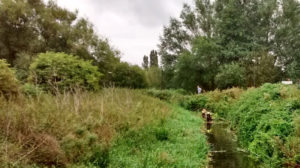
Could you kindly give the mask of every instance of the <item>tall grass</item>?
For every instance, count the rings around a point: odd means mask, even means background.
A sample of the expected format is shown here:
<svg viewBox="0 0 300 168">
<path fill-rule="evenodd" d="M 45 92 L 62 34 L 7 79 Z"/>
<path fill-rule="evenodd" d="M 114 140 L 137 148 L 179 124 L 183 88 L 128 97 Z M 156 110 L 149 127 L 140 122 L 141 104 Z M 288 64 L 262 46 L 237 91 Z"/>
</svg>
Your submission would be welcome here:
<svg viewBox="0 0 300 168">
<path fill-rule="evenodd" d="M 23 97 L 16 101 L 8 101 L 0 97 L 0 167 L 21 167 L 32 166 L 33 164 L 47 166 L 58 166 L 83 165 L 106 166 L 109 159 L 107 150 L 110 146 L 112 140 L 125 131 L 140 129 L 146 125 L 165 118 L 171 114 L 168 106 L 158 100 L 146 96 L 137 91 L 133 91 L 126 89 L 115 89 L 104 89 L 98 93 L 81 92 L 52 95 L 42 93 L 33 98 Z"/>
</svg>

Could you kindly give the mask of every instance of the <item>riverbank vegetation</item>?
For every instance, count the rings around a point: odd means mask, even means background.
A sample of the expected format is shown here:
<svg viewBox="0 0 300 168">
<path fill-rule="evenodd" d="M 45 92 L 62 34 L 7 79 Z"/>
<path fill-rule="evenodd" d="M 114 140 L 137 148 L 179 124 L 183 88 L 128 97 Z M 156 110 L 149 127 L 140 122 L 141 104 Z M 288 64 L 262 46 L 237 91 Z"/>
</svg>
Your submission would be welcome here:
<svg viewBox="0 0 300 168">
<path fill-rule="evenodd" d="M 0 126 L 1 130 L 0 137 L 0 162 L 2 167 L 41 167 L 45 166 L 70 167 L 132 167 L 136 166 L 155 167 L 172 167 L 176 166 L 183 167 L 189 166 L 194 167 L 204 166 L 206 164 L 208 148 L 205 136 L 201 132 L 202 119 L 184 110 L 170 106 L 159 100 L 144 95 L 140 92 L 126 89 L 104 89 L 96 93 L 85 92 L 65 93 L 56 95 L 41 93 L 34 97 L 24 97 L 20 94 L 18 100 L 7 100 L 3 97 L 0 102 Z"/>
<path fill-rule="evenodd" d="M 180 105 L 184 108 L 192 111 L 199 112 L 204 108 L 212 111 L 215 121 L 224 119 L 230 123 L 232 130 L 237 134 L 238 140 L 242 147 L 246 149 L 254 159 L 264 167 L 274 168 L 278 167 L 296 167 L 300 165 L 300 136 L 299 132 L 300 124 L 299 120 L 300 116 L 300 90 L 294 85 L 289 86 L 277 84 L 266 84 L 259 88 L 254 88 L 244 89 L 234 88 L 222 91 L 217 90 L 199 95 L 183 95 L 170 91 L 164 91 L 159 93 L 159 91 L 148 91 L 148 94 L 171 101 Z"/>
<path fill-rule="evenodd" d="M 0 159 L 1 167 L 36 167 L 68 167 L 73 168 L 114 167 L 172 167 L 176 166 L 183 167 L 204 167 L 207 162 L 208 147 L 205 136 L 201 131 L 203 123 L 202 119 L 176 106 L 169 105 L 162 101 L 146 95 L 141 91 L 117 88 L 103 88 L 99 91 L 97 80 L 100 75 L 96 67 L 92 66 L 90 62 L 81 60 L 75 57 L 61 53 L 47 53 L 39 56 L 37 60 L 30 66 L 31 73 L 29 83 L 23 84 L 16 79 L 14 72 L 5 61 L 0 61 L 0 130 Z"/>
<path fill-rule="evenodd" d="M 167 119 L 172 114 L 170 108 L 158 100 L 143 95 L 135 91 L 123 89 L 104 89 L 97 93 L 82 92 L 58 94 L 54 96 L 50 94 L 42 93 L 34 97 L 19 97 L 18 100 L 5 100 L 5 98 L 1 98 L 0 109 L 0 126 L 1 130 L 0 137 L 0 149 L 1 147 L 0 159 L 1 165 L 5 167 L 25 167 L 25 165 L 64 166 L 87 165 L 102 166 L 109 165 L 109 149 L 113 139 L 128 131 L 137 131 L 145 126 Z"/>
<path fill-rule="evenodd" d="M 112 148 L 111 157 L 112 155 L 111 168 L 120 167 L 143 167 L 147 168 L 162 167 L 166 168 L 177 167 L 205 167 L 208 163 L 208 156 L 209 147 L 207 143 L 206 138 L 201 128 L 205 125 L 200 116 L 196 116 L 185 110 L 177 106 L 172 107 L 173 113 L 172 117 L 166 120 L 161 120 L 157 125 L 145 127 L 145 128 L 138 131 L 130 131 L 117 140 L 115 144 Z"/>
<path fill-rule="evenodd" d="M 215 119 L 229 120 L 233 132 L 237 134 L 240 144 L 260 163 L 265 167 L 300 167 L 300 113 L 300 92 L 297 87 L 270 83 L 277 83 L 283 79 L 298 80 L 300 75 L 300 59 L 299 54 L 300 42 L 300 3 L 296 0 L 253 0 L 249 1 L 229 0 L 195 0 L 192 5 L 185 4 L 179 18 L 171 18 L 169 25 L 165 26 L 161 37 L 158 51 L 152 50 L 149 56 L 143 56 L 143 68 L 120 61 L 121 52 L 110 45 L 109 40 L 97 34 L 89 20 L 78 16 L 78 12 L 73 12 L 58 6 L 54 1 L 32 0 L 0 0 L 0 162 L 0 166 L 11 167 L 109 167 L 200 167 L 206 165 L 208 148 L 205 139 L 200 131 L 202 121 L 200 117 L 184 110 L 199 111 L 206 108 L 213 112 Z M 205 94 L 193 95 L 198 84 L 203 90 Z M 161 67 L 158 60 L 161 56 Z"/>
</svg>

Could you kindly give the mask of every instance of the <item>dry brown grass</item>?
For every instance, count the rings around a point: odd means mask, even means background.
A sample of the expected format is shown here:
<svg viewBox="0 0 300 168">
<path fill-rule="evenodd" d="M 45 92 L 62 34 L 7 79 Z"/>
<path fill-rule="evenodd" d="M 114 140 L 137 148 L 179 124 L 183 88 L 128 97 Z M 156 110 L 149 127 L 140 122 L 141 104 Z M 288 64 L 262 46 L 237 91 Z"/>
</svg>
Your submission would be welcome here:
<svg viewBox="0 0 300 168">
<path fill-rule="evenodd" d="M 71 137 L 78 138 L 79 132 L 88 132 L 96 136 L 96 143 L 109 145 L 113 138 L 123 131 L 130 129 L 138 129 L 148 124 L 166 117 L 169 115 L 169 108 L 161 102 L 155 99 L 146 96 L 139 92 L 126 89 L 113 89 L 104 89 L 98 93 L 81 92 L 73 94 L 66 93 L 54 95 L 42 94 L 34 98 L 24 98 L 17 101 L 7 101 L 3 98 L 0 99 L 0 165 L 24 165 L 34 163 L 50 166 L 50 165 L 63 166 L 69 164 L 73 164 L 72 161 L 77 159 L 67 157 L 61 143 L 67 137 Z M 87 150 L 83 148 L 83 154 Z"/>
</svg>

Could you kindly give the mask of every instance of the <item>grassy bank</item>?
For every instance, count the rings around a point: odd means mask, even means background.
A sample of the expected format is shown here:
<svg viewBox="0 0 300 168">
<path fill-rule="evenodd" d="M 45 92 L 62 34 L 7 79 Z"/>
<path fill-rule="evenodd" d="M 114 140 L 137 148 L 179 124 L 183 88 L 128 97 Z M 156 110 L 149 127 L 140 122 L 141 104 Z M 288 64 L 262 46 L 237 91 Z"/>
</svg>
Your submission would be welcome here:
<svg viewBox="0 0 300 168">
<path fill-rule="evenodd" d="M 133 168 L 155 168 L 160 167 L 164 168 L 175 167 L 182 168 L 187 167 L 194 168 L 205 167 L 207 160 L 208 146 L 204 134 L 202 134 L 200 129 L 203 124 L 202 118 L 193 115 L 188 111 L 186 111 L 178 107 L 172 107 L 173 113 L 171 118 L 167 120 L 161 120 L 158 124 L 149 126 L 137 131 L 129 131 L 117 140 L 112 149 L 111 154 L 112 158 L 110 168 L 117 168 L 128 167 Z"/>
<path fill-rule="evenodd" d="M 60 94 L 55 96 L 47 94 L 42 94 L 32 98 L 20 98 L 16 101 L 7 101 L 1 98 L 0 105 L 0 162 L 2 167 L 26 167 L 30 167 L 34 164 L 48 166 L 60 166 L 64 167 L 69 166 L 74 167 L 75 164 L 102 166 L 105 167 L 108 163 L 109 159 L 108 150 L 113 138 L 129 130 L 137 130 L 155 122 L 167 118 L 171 113 L 170 108 L 158 100 L 143 95 L 138 92 L 125 89 L 105 89 L 98 93 Z"/>
<path fill-rule="evenodd" d="M 168 100 L 179 104 L 186 109 L 193 111 L 200 111 L 204 108 L 207 108 L 214 113 L 214 119 L 225 119 L 231 122 L 232 129 L 236 132 L 241 145 L 250 152 L 251 156 L 259 162 L 265 167 L 275 168 L 278 167 L 300 167 L 300 90 L 295 86 L 290 86 L 275 84 L 266 84 L 259 88 L 250 88 L 246 90 L 237 88 L 221 91 L 217 90 L 212 92 L 208 92 L 201 95 L 181 95 L 166 91 L 162 92 L 162 95 L 168 95 L 171 94 L 173 96 L 163 96 L 169 98 Z M 161 96 L 161 94 L 154 92 L 153 94 L 157 96 Z"/>
<path fill-rule="evenodd" d="M 32 97 L 21 96 L 17 99 L 8 101 L 1 97 L 0 106 L 0 167 L 32 168 L 47 167 L 61 167 L 74 168 L 115 167 L 122 165 L 122 167 L 130 167 L 141 164 L 141 160 L 147 166 L 157 167 L 161 165 L 175 165 L 182 167 L 187 164 L 192 165 L 201 165 L 205 164 L 207 148 L 205 139 L 200 131 L 201 119 L 193 117 L 190 113 L 174 108 L 159 100 L 148 96 L 138 91 L 126 89 L 104 89 L 97 93 L 85 92 L 80 92 L 73 94 L 66 93 L 64 94 L 53 95 L 42 93 Z M 130 152 L 136 152 L 135 158 Z"/>
</svg>

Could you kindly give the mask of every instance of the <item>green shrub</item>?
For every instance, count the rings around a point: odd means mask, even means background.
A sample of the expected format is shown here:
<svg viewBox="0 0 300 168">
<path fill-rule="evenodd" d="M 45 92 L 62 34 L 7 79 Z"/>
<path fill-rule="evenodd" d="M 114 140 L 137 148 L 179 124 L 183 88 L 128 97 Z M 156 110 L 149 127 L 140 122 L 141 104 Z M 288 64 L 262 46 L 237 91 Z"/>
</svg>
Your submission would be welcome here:
<svg viewBox="0 0 300 168">
<path fill-rule="evenodd" d="M 114 82 L 116 86 L 121 87 L 132 88 L 136 89 L 137 88 L 145 88 L 147 85 L 145 73 L 140 67 L 136 66 L 132 66 L 127 63 L 123 62 L 117 65 L 112 75 L 113 77 L 113 82 Z"/>
<path fill-rule="evenodd" d="M 293 116 L 296 114 L 299 107 L 298 97 L 299 91 L 293 86 L 288 86 L 269 84 L 265 84 L 261 87 L 256 89 L 251 89 L 245 92 L 236 103 L 233 104 L 229 112 L 228 118 L 236 129 L 241 144 L 250 151 L 250 154 L 266 165 L 266 167 L 281 167 L 285 159 L 283 159 L 285 151 L 294 150 L 296 149 L 291 146 L 288 148 L 284 149 L 285 144 L 289 142 L 294 133 L 295 126 L 293 123 Z M 286 155 L 287 158 L 292 156 Z M 292 152 L 287 152 L 291 155 Z M 281 142 L 282 144 L 278 143 L 277 141 Z"/>
<path fill-rule="evenodd" d="M 197 96 L 192 96 L 187 98 L 182 104 L 183 107 L 188 110 L 193 111 L 201 111 L 202 109 L 207 107 L 208 99 L 206 96 L 202 95 L 195 95 Z"/>
<path fill-rule="evenodd" d="M 17 96 L 19 93 L 19 83 L 15 76 L 15 72 L 11 69 L 10 69 L 8 64 L 7 64 L 5 60 L 1 60 L 0 58 L 0 97 L 1 95 L 7 98 L 11 97 L 12 96 Z"/>
<path fill-rule="evenodd" d="M 30 73 L 29 80 L 34 83 L 40 85 L 44 89 L 48 91 L 60 91 L 69 90 L 73 89 L 77 87 L 86 89 L 91 90 L 95 90 L 99 89 L 99 82 L 101 74 L 96 66 L 91 65 L 91 62 L 82 60 L 75 56 L 69 55 L 62 53 L 58 53 L 48 52 L 46 53 L 42 53 L 38 55 L 38 56 L 30 66 Z"/>
<path fill-rule="evenodd" d="M 245 86 L 246 80 L 245 75 L 246 77 L 246 70 L 238 64 L 234 63 L 230 64 L 228 64 L 221 67 L 218 74 L 216 75 L 215 80 L 216 84 L 219 89 L 224 89 L 232 87 L 241 86 Z"/>
<path fill-rule="evenodd" d="M 32 96 L 34 97 L 39 95 L 43 92 L 42 89 L 35 85 L 29 83 L 25 83 L 22 87 L 22 92 L 27 96 Z"/>
</svg>

